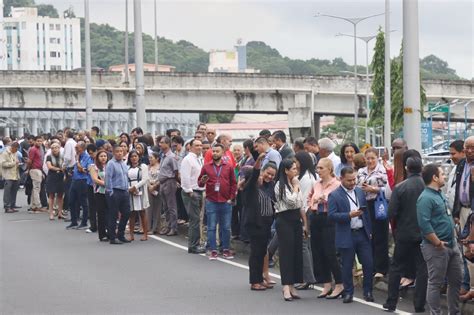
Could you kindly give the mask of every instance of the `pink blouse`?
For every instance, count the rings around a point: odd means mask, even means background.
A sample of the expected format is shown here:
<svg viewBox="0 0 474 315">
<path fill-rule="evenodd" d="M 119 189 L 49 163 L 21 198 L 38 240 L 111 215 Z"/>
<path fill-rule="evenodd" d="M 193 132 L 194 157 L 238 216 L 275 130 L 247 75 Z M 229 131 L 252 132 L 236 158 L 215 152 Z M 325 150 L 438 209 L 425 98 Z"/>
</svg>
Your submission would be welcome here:
<svg viewBox="0 0 474 315">
<path fill-rule="evenodd" d="M 319 205 L 319 200 L 322 195 L 325 199 L 322 203 L 323 208 L 323 212 L 328 212 L 328 205 L 327 203 L 329 194 L 340 186 L 340 182 L 335 176 L 327 183 L 323 185 L 320 179 L 316 182 L 311 191 L 308 197 L 308 203 L 310 211 L 318 211 Z"/>
</svg>

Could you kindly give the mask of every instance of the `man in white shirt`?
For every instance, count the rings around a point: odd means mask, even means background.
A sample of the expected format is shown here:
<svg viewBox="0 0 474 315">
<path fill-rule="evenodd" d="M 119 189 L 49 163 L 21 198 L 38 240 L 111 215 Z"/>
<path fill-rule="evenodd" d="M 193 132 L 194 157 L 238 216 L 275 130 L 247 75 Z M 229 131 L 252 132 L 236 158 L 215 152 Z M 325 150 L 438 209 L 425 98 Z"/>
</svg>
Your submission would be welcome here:
<svg viewBox="0 0 474 315">
<path fill-rule="evenodd" d="M 330 159 L 333 163 L 334 169 L 336 170 L 341 162 L 340 157 L 337 156 L 334 152 L 336 145 L 331 139 L 327 138 L 323 138 L 318 141 L 320 158 L 324 158 L 326 157 Z"/>
<path fill-rule="evenodd" d="M 200 213 L 202 206 L 204 188 L 198 187 L 198 178 L 200 174 L 203 163 L 201 156 L 202 148 L 202 142 L 198 140 L 194 139 L 190 143 L 190 151 L 182 161 L 180 170 L 181 178 L 181 193 L 184 204 L 189 217 L 188 240 L 188 253 L 198 254 L 205 253 L 205 249 L 200 246 Z"/>
<path fill-rule="evenodd" d="M 75 148 L 77 143 L 74 139 L 74 132 L 71 130 L 67 130 L 65 133 L 67 139 L 64 148 L 63 152 L 64 166 L 66 169 L 65 191 L 64 201 L 64 205 L 67 207 L 69 204 L 69 191 L 71 186 L 72 176 L 73 169 L 76 162 L 76 153 Z"/>
</svg>

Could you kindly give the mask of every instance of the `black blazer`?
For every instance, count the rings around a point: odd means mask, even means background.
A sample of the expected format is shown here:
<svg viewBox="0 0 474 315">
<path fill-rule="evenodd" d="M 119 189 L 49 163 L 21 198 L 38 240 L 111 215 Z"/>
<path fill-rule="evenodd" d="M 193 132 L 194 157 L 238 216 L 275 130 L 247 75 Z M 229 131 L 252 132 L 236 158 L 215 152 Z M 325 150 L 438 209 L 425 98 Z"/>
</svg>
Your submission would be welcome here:
<svg viewBox="0 0 474 315">
<path fill-rule="evenodd" d="M 455 196 L 453 210 L 453 217 L 458 217 L 459 219 L 460 211 L 462 206 L 459 199 L 459 194 L 460 188 L 462 184 L 461 182 L 464 169 L 466 163 L 466 159 L 462 159 L 456 168 L 456 181 Z M 470 179 L 469 199 L 471 200 L 470 204 L 471 210 L 474 210 L 474 184 L 472 180 L 472 175 L 470 175 Z"/>
</svg>

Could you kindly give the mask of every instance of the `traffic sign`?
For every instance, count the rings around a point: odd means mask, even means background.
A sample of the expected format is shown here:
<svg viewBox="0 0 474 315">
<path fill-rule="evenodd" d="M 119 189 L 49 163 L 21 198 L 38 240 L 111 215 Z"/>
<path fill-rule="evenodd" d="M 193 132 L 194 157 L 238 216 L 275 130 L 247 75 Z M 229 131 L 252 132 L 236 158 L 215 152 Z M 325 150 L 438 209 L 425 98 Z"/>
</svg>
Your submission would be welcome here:
<svg viewBox="0 0 474 315">
<path fill-rule="evenodd" d="M 448 113 L 449 111 L 449 104 L 446 104 L 438 105 L 430 103 L 429 105 L 428 103 L 428 111 L 431 112 Z"/>
</svg>

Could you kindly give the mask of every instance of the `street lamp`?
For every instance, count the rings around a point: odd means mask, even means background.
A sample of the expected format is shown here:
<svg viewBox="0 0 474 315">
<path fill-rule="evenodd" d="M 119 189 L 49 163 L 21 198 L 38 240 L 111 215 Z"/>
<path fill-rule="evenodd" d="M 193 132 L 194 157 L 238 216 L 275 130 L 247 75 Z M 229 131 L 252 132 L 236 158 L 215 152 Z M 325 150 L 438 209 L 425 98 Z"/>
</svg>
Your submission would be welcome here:
<svg viewBox="0 0 474 315">
<path fill-rule="evenodd" d="M 367 19 L 378 16 L 384 15 L 386 13 L 381 13 L 373 15 L 363 17 L 359 17 L 349 18 L 318 13 L 314 17 L 328 17 L 343 20 L 348 22 L 352 24 L 354 29 L 354 72 L 357 73 L 357 41 L 356 43 L 357 37 L 357 24 Z M 357 75 L 354 75 L 354 112 L 355 110 L 354 117 L 354 143 L 358 145 L 358 108 L 357 85 Z"/>
<path fill-rule="evenodd" d="M 369 51 L 368 46 L 369 48 L 369 42 L 373 39 L 377 37 L 377 35 L 372 35 L 370 36 L 359 36 L 355 37 L 365 42 L 366 46 L 366 110 L 367 116 L 365 124 L 365 137 L 366 143 L 370 143 L 369 135 L 368 122 L 370 115 L 369 82 Z M 339 36 L 354 37 L 353 35 L 339 33 L 335 36 Z"/>
</svg>

